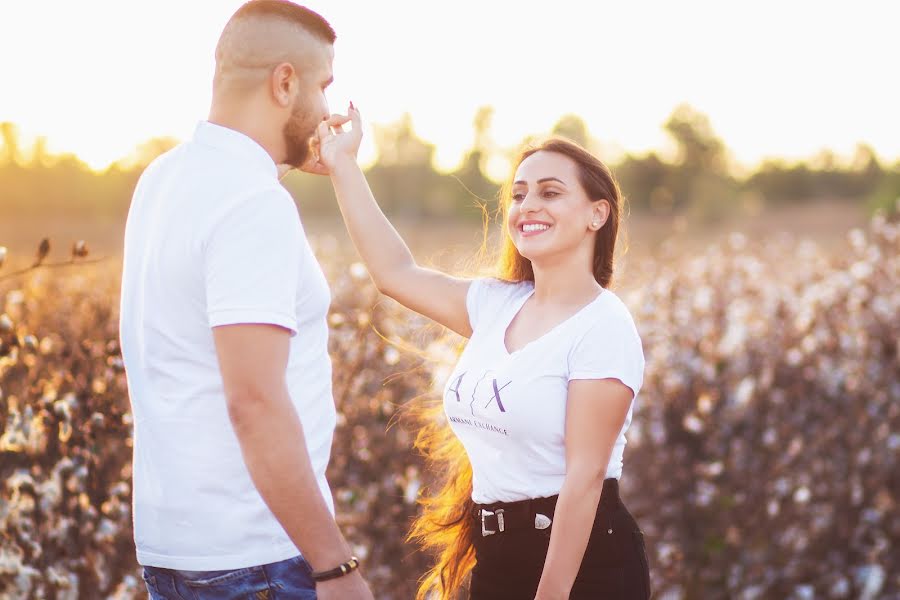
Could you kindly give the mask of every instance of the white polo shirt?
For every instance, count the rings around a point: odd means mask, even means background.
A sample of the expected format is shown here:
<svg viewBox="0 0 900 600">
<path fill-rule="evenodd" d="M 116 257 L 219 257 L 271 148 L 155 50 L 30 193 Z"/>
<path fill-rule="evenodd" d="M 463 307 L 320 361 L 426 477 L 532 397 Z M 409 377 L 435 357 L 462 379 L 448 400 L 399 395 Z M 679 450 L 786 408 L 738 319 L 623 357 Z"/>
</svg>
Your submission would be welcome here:
<svg viewBox="0 0 900 600">
<path fill-rule="evenodd" d="M 533 282 L 508 283 L 492 279 L 476 279 L 471 283 L 467 296 L 467 308 L 473 333 L 444 389 L 444 407 L 450 425 L 466 449 L 473 471 L 473 500 L 480 505 L 554 496 L 560 492 L 566 475 L 565 426 L 569 382 L 578 379 L 617 379 L 633 390 L 634 397 L 605 469 L 605 478 L 621 478 L 627 431 L 643 380 L 644 360 L 641 340 L 627 307 L 612 290 L 605 289 L 590 303 L 551 330 L 516 351 L 509 352 L 503 339 L 510 323 L 534 291 Z"/>
<path fill-rule="evenodd" d="M 310 248 L 293 199 L 277 180 L 276 166 L 262 146 L 240 132 L 202 121 L 191 139 L 155 160 L 144 172 L 134 192 L 126 226 L 120 321 L 120 336 L 134 418 L 133 481 L 134 534 L 139 564 L 187 570 L 217 570 L 241 568 L 284 560 L 299 553 L 253 485 L 228 415 L 212 332 L 214 326 L 244 323 L 270 323 L 292 330 L 286 381 L 303 429 L 321 494 L 333 511 L 333 500 L 325 476 L 336 420 L 326 318 L 331 298 L 324 275 Z"/>
</svg>

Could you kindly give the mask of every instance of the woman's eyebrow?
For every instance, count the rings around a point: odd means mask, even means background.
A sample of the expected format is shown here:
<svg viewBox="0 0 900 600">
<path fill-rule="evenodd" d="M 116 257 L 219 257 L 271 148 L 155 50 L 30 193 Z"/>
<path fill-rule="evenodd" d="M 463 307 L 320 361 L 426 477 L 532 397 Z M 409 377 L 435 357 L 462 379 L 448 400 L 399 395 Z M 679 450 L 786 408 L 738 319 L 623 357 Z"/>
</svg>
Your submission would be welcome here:
<svg viewBox="0 0 900 600">
<path fill-rule="evenodd" d="M 565 182 L 558 178 L 554 177 L 546 177 L 538 180 L 537 181 L 538 184 L 544 183 L 550 181 L 554 181 L 564 185 L 566 185 Z M 523 180 L 514 181 L 514 185 L 527 185 L 527 182 Z"/>
</svg>

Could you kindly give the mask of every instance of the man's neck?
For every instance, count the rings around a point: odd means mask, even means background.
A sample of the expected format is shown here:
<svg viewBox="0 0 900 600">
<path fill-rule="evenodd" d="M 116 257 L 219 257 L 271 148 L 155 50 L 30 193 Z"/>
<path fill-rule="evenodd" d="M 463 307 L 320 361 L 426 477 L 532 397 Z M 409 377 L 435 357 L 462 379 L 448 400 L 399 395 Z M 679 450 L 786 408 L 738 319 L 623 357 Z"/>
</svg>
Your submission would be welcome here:
<svg viewBox="0 0 900 600">
<path fill-rule="evenodd" d="M 273 139 L 265 134 L 265 128 L 259 125 L 265 119 L 252 119 L 248 116 L 256 113 L 246 108 L 238 110 L 229 107 L 213 105 L 209 113 L 208 122 L 242 133 L 257 142 L 269 155 L 276 164 L 283 162 L 281 158 L 284 153 L 283 140 Z"/>
</svg>

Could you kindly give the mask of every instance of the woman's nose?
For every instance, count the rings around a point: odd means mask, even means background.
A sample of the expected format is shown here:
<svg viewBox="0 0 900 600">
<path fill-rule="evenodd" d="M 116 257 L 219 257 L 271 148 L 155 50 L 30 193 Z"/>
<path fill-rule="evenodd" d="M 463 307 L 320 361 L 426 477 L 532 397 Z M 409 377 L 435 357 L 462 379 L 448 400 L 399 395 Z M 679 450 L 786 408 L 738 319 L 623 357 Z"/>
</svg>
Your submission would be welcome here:
<svg viewBox="0 0 900 600">
<path fill-rule="evenodd" d="M 520 211 L 524 213 L 536 211 L 537 201 L 536 194 L 531 193 L 527 193 L 523 199 L 520 205 Z"/>
</svg>

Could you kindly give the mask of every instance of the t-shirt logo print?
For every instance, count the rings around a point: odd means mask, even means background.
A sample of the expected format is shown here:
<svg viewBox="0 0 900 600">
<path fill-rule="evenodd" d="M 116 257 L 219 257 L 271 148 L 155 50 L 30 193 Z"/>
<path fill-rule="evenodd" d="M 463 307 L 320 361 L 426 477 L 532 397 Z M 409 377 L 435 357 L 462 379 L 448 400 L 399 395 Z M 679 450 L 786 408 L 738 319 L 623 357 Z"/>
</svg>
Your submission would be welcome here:
<svg viewBox="0 0 900 600">
<path fill-rule="evenodd" d="M 496 402 L 497 408 L 504 414 L 506 410 L 503 404 L 500 392 L 512 383 L 511 380 L 501 385 L 498 382 L 497 378 L 492 376 L 493 372 L 487 371 L 474 387 L 470 404 L 470 408 L 473 416 L 477 416 L 476 410 L 480 411 L 488 408 L 491 404 Z"/>
<path fill-rule="evenodd" d="M 462 401 L 460 396 L 459 389 L 464 378 L 467 372 L 462 372 L 453 384 L 456 387 L 451 387 L 447 390 L 455 394 L 457 403 Z"/>
</svg>

